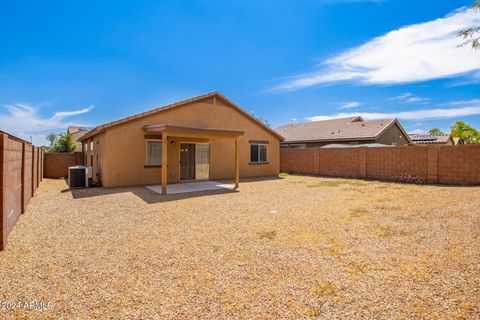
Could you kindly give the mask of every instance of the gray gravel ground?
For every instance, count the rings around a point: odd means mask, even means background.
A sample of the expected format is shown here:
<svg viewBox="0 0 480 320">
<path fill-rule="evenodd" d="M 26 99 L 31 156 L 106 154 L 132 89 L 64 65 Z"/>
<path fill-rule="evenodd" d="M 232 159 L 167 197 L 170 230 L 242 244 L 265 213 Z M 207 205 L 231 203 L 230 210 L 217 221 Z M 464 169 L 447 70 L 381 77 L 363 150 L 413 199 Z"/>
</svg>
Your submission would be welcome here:
<svg viewBox="0 0 480 320">
<path fill-rule="evenodd" d="M 0 253 L 0 319 L 107 319 L 252 318 L 435 319 L 480 319 L 480 187 L 419 186 L 403 184 L 297 176 L 289 176 L 283 179 L 249 181 L 241 183 L 239 192 L 204 193 L 162 196 L 140 187 L 106 189 L 96 188 L 70 192 L 63 180 L 44 180 L 38 192 L 10 235 L 7 250 Z M 40 301 L 52 303 L 44 310 L 17 308 L 8 309 L 8 301 Z"/>
</svg>

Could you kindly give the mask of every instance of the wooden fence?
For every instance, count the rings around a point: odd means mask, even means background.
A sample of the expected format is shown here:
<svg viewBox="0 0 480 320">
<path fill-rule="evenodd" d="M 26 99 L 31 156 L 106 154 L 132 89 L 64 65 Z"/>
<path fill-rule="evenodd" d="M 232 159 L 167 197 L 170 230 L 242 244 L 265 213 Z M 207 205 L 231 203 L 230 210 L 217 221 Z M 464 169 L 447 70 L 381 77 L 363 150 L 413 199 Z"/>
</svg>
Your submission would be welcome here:
<svg viewBox="0 0 480 320">
<path fill-rule="evenodd" d="M 25 212 L 27 206 L 39 185 L 42 180 L 43 172 L 44 150 L 34 146 L 30 143 L 1 131 L 0 132 L 0 211 L 1 215 L 0 224 L 0 250 L 4 249 L 7 243 L 7 238 L 20 215 Z"/>
<path fill-rule="evenodd" d="M 480 185 L 480 145 L 462 145 L 460 146 L 401 146 L 397 147 L 321 148 L 293 149 L 281 149 L 280 157 L 281 161 L 280 168 L 282 172 L 338 177 L 362 178 L 371 179 L 434 184 L 475 185 Z"/>
</svg>

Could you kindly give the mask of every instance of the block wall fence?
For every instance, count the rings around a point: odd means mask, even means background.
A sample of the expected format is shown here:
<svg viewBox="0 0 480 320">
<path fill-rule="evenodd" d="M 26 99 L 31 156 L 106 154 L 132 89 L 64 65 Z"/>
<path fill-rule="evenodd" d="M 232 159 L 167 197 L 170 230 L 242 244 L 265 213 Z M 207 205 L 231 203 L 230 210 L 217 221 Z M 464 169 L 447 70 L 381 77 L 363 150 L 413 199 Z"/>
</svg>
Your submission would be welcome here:
<svg viewBox="0 0 480 320">
<path fill-rule="evenodd" d="M 24 213 L 28 204 L 35 193 L 43 177 L 43 172 L 44 150 L 34 146 L 28 142 L 0 131 L 0 211 L 1 215 L 0 224 L 0 250 L 4 249 L 7 243 L 7 238 L 12 230 L 20 215 Z"/>
<path fill-rule="evenodd" d="M 79 152 L 73 153 L 45 153 L 44 168 L 44 178 L 52 178 L 56 179 L 64 177 L 68 177 L 68 169 L 70 166 L 83 165 L 84 163 L 84 158 L 83 153 Z"/>
<path fill-rule="evenodd" d="M 418 183 L 464 185 L 480 185 L 480 145 L 462 145 L 460 146 L 416 146 L 340 148 L 281 149 L 280 158 L 280 168 L 281 172 L 337 177 L 358 178 Z"/>
</svg>

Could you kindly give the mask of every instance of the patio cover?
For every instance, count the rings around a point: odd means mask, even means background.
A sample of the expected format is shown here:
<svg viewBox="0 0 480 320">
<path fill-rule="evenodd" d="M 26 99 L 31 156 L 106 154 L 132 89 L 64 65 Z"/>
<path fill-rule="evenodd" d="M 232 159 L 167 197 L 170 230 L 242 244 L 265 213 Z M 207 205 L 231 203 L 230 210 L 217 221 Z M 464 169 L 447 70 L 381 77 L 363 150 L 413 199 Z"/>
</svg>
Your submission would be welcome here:
<svg viewBox="0 0 480 320">
<path fill-rule="evenodd" d="M 167 162 L 168 156 L 167 151 L 168 139 L 167 141 L 168 136 L 183 137 L 214 138 L 230 138 L 234 139 L 235 145 L 235 190 L 239 185 L 239 136 L 245 133 L 242 131 L 226 130 L 222 129 L 206 128 L 188 127 L 164 124 L 153 124 L 149 125 L 145 125 L 143 130 L 147 133 L 160 133 L 162 140 L 162 194 L 167 194 L 167 168 L 168 164 Z"/>
</svg>

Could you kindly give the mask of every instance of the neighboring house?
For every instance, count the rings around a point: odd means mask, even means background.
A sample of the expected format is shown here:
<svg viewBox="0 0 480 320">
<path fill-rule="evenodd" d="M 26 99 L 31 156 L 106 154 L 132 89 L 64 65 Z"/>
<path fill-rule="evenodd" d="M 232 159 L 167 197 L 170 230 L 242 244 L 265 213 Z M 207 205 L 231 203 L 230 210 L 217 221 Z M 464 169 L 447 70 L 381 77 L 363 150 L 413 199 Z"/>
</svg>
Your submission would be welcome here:
<svg viewBox="0 0 480 320">
<path fill-rule="evenodd" d="M 81 138 L 85 150 L 86 164 L 93 167 L 93 179 L 107 187 L 120 186 L 162 184 L 162 190 L 165 194 L 167 184 L 195 180 L 207 180 L 234 179 L 237 186 L 239 177 L 273 176 L 279 174 L 279 144 L 283 137 L 221 94 L 213 92 L 101 125 L 96 127 Z"/>
<path fill-rule="evenodd" d="M 366 145 L 370 144 L 393 145 L 404 145 L 410 142 L 408 135 L 400 124 L 397 119 L 390 119 L 366 121 L 359 117 L 343 118 L 303 123 L 294 123 L 282 126 L 274 129 L 286 139 L 281 143 L 281 147 L 286 148 L 301 148 L 320 147 L 331 144 Z"/>
<path fill-rule="evenodd" d="M 460 144 L 460 140 L 459 139 L 455 140 L 452 138 L 450 134 L 437 135 L 425 134 L 409 134 L 411 140 L 413 144 L 418 145 L 440 144 L 445 145 L 453 145 Z"/>
<path fill-rule="evenodd" d="M 67 132 L 71 134 L 72 134 L 73 137 L 76 143 L 76 149 L 73 151 L 78 152 L 82 152 L 82 145 L 80 141 L 79 140 L 81 136 L 82 136 L 92 129 L 93 128 L 84 127 L 72 126 L 68 126 Z"/>
</svg>

